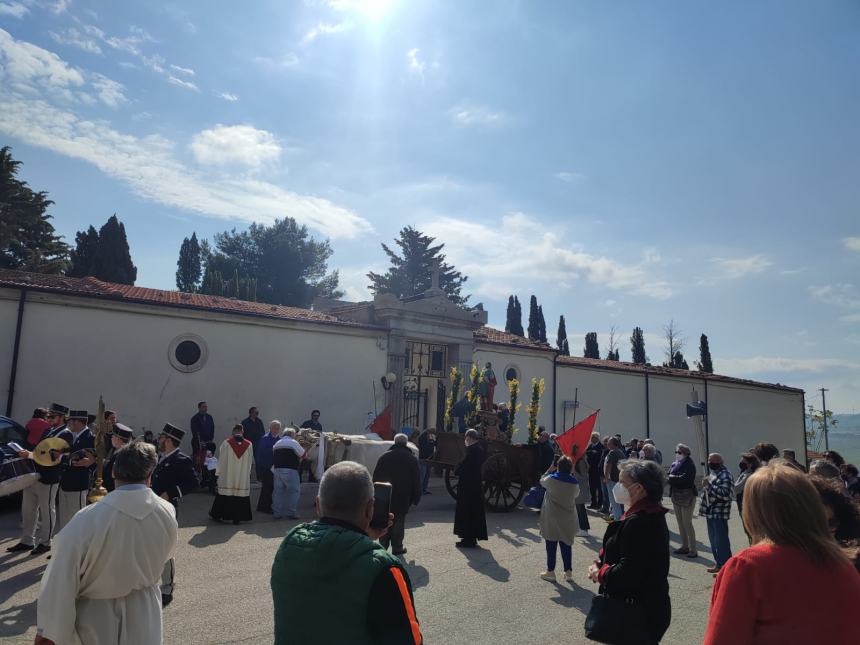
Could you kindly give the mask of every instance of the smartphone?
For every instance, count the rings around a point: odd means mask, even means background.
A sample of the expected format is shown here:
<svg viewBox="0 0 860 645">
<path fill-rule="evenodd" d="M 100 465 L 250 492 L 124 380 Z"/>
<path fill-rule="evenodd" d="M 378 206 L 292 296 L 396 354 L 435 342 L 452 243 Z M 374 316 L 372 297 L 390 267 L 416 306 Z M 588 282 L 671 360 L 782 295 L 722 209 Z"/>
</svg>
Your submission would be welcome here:
<svg viewBox="0 0 860 645">
<path fill-rule="evenodd" d="M 374 513 L 370 523 L 371 527 L 377 529 L 383 529 L 388 526 L 391 501 L 392 484 L 388 483 L 380 482 L 374 482 Z"/>
</svg>

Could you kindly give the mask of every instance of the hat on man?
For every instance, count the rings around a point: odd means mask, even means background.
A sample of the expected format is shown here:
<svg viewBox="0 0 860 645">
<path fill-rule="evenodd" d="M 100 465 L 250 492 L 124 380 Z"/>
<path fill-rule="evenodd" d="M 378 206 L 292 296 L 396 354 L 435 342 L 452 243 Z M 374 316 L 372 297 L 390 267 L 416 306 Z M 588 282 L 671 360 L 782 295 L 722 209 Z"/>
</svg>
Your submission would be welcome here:
<svg viewBox="0 0 860 645">
<path fill-rule="evenodd" d="M 178 443 L 181 443 L 185 433 L 185 431 L 178 428 L 168 423 L 167 423 L 160 434 L 168 437 L 172 439 Z"/>
<path fill-rule="evenodd" d="M 52 403 L 49 408 L 50 413 L 58 414 L 64 416 L 69 416 L 69 408 L 63 405 L 56 403 Z"/>
<path fill-rule="evenodd" d="M 126 442 L 128 442 L 134 438 L 134 434 L 132 429 L 125 425 L 120 423 L 116 423 L 113 430 L 113 434 L 121 439 Z"/>
<path fill-rule="evenodd" d="M 88 411 L 84 410 L 69 410 L 67 415 L 70 420 L 77 420 L 82 422 L 87 423 L 88 419 Z"/>
</svg>

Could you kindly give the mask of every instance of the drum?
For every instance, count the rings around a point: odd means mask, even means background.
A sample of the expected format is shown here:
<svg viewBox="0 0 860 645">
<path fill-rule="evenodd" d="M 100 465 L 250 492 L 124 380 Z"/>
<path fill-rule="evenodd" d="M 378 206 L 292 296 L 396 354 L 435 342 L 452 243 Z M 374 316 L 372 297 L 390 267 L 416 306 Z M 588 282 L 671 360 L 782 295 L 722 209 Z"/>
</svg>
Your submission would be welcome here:
<svg viewBox="0 0 860 645">
<path fill-rule="evenodd" d="M 34 462 L 31 459 L 17 458 L 4 460 L 0 467 L 0 496 L 9 495 L 20 491 L 39 480 L 39 475 L 36 471 Z"/>
</svg>

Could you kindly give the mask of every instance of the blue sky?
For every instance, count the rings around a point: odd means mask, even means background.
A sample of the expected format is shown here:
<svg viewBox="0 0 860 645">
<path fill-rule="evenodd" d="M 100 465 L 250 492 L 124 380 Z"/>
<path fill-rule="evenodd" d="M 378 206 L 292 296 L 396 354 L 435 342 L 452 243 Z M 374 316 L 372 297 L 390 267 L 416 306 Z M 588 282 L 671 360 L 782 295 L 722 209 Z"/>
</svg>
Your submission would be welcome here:
<svg viewBox="0 0 860 645">
<path fill-rule="evenodd" d="M 367 298 L 365 273 L 385 268 L 380 242 L 390 242 L 401 226 L 411 223 L 446 243 L 449 259 L 469 277 L 468 291 L 490 311 L 490 323 L 502 327 L 507 294 L 538 295 L 553 339 L 559 314 L 565 314 L 572 350 L 581 354 L 584 332 L 597 331 L 605 354 L 610 327 L 616 327 L 623 359 L 629 359 L 629 331 L 641 325 L 652 362 L 663 361 L 662 327 L 673 318 L 687 338 L 687 359 L 697 358 L 699 333 L 709 334 L 716 372 L 805 388 L 809 402 L 818 387 L 829 387 L 828 407 L 844 413 L 860 408 L 860 132 L 856 117 L 860 96 L 860 6 L 855 2 L 428 2 L 397 0 L 266 2 L 99 3 L 82 1 L 0 0 L 0 145 L 12 145 L 25 179 L 54 198 L 54 224 L 67 238 L 116 212 L 126 226 L 140 285 L 173 289 L 176 257 L 181 240 L 290 214 L 330 242 L 349 298 Z"/>
</svg>

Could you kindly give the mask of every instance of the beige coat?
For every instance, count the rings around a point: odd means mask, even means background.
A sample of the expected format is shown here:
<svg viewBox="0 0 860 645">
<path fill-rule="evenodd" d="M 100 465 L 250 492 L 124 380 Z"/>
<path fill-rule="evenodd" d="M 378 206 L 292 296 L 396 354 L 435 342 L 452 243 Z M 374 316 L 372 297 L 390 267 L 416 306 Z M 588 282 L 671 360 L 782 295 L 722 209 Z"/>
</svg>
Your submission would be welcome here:
<svg viewBox="0 0 860 645">
<path fill-rule="evenodd" d="M 575 505 L 575 501 L 579 491 L 579 485 L 556 479 L 549 474 L 541 478 L 541 484 L 546 490 L 539 520 L 540 535 L 546 540 L 563 542 L 571 545 L 579 528 Z"/>
</svg>

